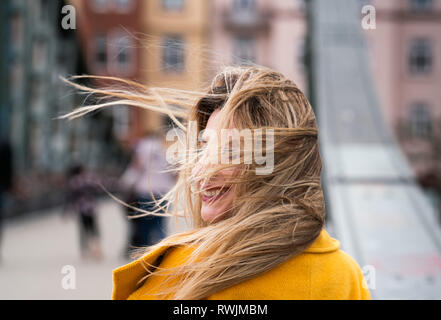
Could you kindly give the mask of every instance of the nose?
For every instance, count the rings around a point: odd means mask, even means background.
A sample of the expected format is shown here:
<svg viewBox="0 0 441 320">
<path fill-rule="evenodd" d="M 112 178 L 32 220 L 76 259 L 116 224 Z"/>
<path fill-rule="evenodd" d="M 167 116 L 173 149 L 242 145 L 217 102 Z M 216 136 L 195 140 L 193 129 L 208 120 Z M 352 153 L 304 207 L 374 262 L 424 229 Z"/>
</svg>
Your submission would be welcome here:
<svg viewBox="0 0 441 320">
<path fill-rule="evenodd" d="M 210 159 L 211 154 L 211 150 L 208 149 L 208 148 L 204 148 L 206 149 L 201 150 L 201 152 L 197 154 L 196 162 L 195 165 L 192 170 L 192 175 L 195 177 L 202 175 L 207 168 L 212 166 L 211 161 L 212 163 L 211 157 Z"/>
<path fill-rule="evenodd" d="M 198 187 L 201 187 L 201 183 L 202 185 L 204 183 L 206 179 L 202 177 L 206 169 L 206 165 L 204 164 L 200 161 L 198 161 L 193 168 L 191 173 L 194 180 Z"/>
<path fill-rule="evenodd" d="M 218 173 L 213 176 L 208 177 L 204 176 L 207 170 L 215 166 L 212 164 L 207 164 L 200 161 L 198 161 L 193 168 L 191 173 L 194 180 L 194 181 L 199 189 L 203 189 L 205 184 L 205 186 L 206 186 L 217 181 L 218 177 Z"/>
</svg>

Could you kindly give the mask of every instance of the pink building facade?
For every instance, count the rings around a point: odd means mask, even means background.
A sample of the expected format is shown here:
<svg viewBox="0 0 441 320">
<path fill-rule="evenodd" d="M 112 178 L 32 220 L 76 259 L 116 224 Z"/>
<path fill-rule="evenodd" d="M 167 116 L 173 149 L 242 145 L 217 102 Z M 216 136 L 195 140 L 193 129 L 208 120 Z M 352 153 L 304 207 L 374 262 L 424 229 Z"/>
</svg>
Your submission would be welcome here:
<svg viewBox="0 0 441 320">
<path fill-rule="evenodd" d="M 385 1 L 373 0 L 368 2 L 376 8 L 376 29 L 365 30 L 371 57 L 371 65 L 378 95 L 384 115 L 408 157 L 409 161 L 422 185 L 436 193 L 441 195 L 441 51 L 441 0 L 391 0 Z"/>
<path fill-rule="evenodd" d="M 211 43 L 211 51 L 213 72 L 222 65 L 237 64 L 250 62 L 270 67 L 281 72 L 292 80 L 303 90 L 307 90 L 306 70 L 304 64 L 304 48 L 306 36 L 306 16 L 304 1 L 268 0 L 214 0 L 212 4 Z"/>
</svg>

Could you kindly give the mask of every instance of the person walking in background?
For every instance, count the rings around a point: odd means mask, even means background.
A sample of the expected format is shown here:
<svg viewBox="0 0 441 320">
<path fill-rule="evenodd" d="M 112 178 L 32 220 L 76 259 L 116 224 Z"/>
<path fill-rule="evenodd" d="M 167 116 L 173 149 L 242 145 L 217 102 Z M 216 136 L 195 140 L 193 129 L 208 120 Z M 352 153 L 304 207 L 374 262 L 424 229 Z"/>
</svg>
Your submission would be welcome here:
<svg viewBox="0 0 441 320">
<path fill-rule="evenodd" d="M 126 191 L 127 197 L 126 202 L 132 205 L 151 212 L 157 208 L 155 201 L 159 199 L 172 188 L 175 182 L 174 174 L 169 172 L 165 172 L 168 168 L 166 157 L 165 148 L 158 132 L 151 130 L 146 130 L 135 146 L 131 161 L 121 178 L 121 184 Z M 132 249 L 151 245 L 157 243 L 165 237 L 165 226 L 163 217 L 154 216 L 141 217 L 129 219 L 129 237 L 128 246 L 125 254 L 128 258 Z M 140 213 L 127 208 L 127 216 L 135 216 Z M 161 202 L 160 206 L 165 205 Z"/>
<path fill-rule="evenodd" d="M 0 172 L 0 261 L 1 259 L 2 230 L 4 214 L 5 203 L 7 192 L 11 191 L 12 185 L 12 150 L 10 145 L 7 140 L 2 140 L 0 143 L 0 157 L 1 161 Z"/>
<path fill-rule="evenodd" d="M 82 258 L 89 258 L 100 259 L 102 255 L 99 236 L 99 232 L 96 220 L 96 208 L 98 191 L 97 186 L 97 177 L 88 171 L 81 165 L 73 165 L 69 170 L 68 175 L 67 196 L 64 214 L 68 213 L 68 212 L 77 214 L 78 218 L 80 234 L 80 249 Z"/>
</svg>

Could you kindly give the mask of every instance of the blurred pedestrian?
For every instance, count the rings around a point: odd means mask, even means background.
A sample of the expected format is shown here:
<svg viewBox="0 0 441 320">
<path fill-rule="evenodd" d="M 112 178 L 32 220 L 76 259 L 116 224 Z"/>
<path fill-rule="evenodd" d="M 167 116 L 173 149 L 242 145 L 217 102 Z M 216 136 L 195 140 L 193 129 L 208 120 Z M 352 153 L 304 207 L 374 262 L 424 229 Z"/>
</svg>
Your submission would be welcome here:
<svg viewBox="0 0 441 320">
<path fill-rule="evenodd" d="M 76 213 L 78 220 L 80 235 L 80 249 L 82 258 L 90 258 L 100 259 L 102 255 L 99 236 L 99 232 L 96 219 L 96 208 L 98 192 L 97 183 L 97 177 L 93 174 L 89 172 L 81 165 L 76 164 L 69 169 L 68 176 L 67 195 L 64 213 Z"/>
<path fill-rule="evenodd" d="M 0 157 L 1 161 L 0 172 L 0 261 L 1 259 L 1 254 L 2 232 L 3 220 L 5 204 L 7 193 L 11 190 L 12 186 L 12 150 L 9 141 L 3 139 L 0 143 Z"/>
<path fill-rule="evenodd" d="M 150 212 L 158 208 L 154 200 L 159 201 L 160 198 L 172 188 L 175 182 L 174 175 L 168 172 L 164 172 L 168 167 L 165 154 L 165 148 L 158 132 L 151 130 L 146 130 L 143 136 L 139 140 L 136 145 L 133 152 L 131 161 L 121 178 L 122 185 L 125 189 L 127 195 L 126 202 L 131 205 Z M 165 226 L 163 217 L 155 216 L 147 216 L 135 218 L 129 220 L 129 236 L 127 249 L 124 255 L 129 256 L 131 249 L 152 245 L 162 240 L 165 236 Z M 141 213 L 127 208 L 127 216 L 135 216 Z M 160 203 L 159 206 L 164 206 L 164 203 Z M 157 212 L 164 212 L 160 210 Z"/>
</svg>

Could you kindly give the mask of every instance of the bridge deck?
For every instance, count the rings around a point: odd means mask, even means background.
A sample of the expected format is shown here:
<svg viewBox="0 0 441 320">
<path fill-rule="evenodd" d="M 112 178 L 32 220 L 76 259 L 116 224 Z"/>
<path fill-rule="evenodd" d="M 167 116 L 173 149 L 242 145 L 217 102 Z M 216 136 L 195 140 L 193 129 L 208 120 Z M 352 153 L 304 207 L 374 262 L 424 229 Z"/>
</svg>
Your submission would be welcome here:
<svg viewBox="0 0 441 320">
<path fill-rule="evenodd" d="M 434 210 L 415 181 L 412 171 L 385 123 L 373 86 L 375 76 L 370 73 L 366 47 L 361 28 L 361 11 L 356 0 L 314 0 L 311 5 L 311 22 L 315 100 L 320 132 L 321 149 L 324 160 L 324 183 L 326 187 L 328 214 L 335 234 L 342 241 L 342 249 L 351 254 L 362 267 L 370 265 L 375 267 L 375 287 L 367 275 L 373 298 L 382 299 L 441 299 L 441 229 L 435 218 Z"/>
</svg>

